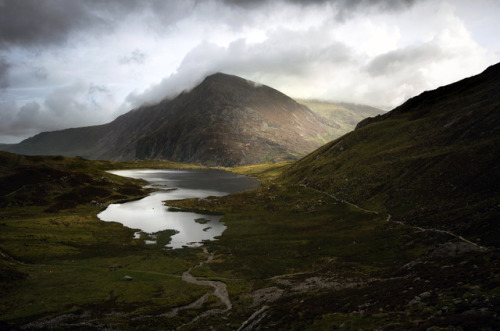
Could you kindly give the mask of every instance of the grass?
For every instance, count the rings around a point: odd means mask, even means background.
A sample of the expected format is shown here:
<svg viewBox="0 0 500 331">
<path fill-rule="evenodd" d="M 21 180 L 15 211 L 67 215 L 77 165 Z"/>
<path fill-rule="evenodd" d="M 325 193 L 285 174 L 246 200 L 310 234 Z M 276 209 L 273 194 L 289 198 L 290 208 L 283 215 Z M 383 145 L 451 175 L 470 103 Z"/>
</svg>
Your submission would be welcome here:
<svg viewBox="0 0 500 331">
<path fill-rule="evenodd" d="M 493 223 L 492 217 L 484 211 L 495 208 L 494 200 L 498 198 L 498 172 L 495 153 L 491 152 L 499 146 L 498 138 L 485 137 L 473 142 L 448 143 L 448 138 L 436 136 L 438 132 L 435 122 L 424 119 L 409 120 L 410 114 L 393 119 L 379 122 L 353 132 L 324 146 L 290 167 L 275 181 L 284 185 L 303 184 L 331 194 L 369 209 L 390 213 L 395 217 L 409 223 L 451 229 L 471 238 L 477 235 L 489 245 L 497 245 L 498 241 L 488 235 L 493 232 L 498 236 L 498 229 Z M 490 229 L 481 233 L 471 228 L 459 211 L 465 206 L 474 209 L 481 227 Z"/>
<path fill-rule="evenodd" d="M 98 307 L 104 305 L 108 311 L 111 307 L 123 310 L 129 311 L 131 315 L 140 307 L 142 313 L 157 311 L 159 305 L 164 309 L 193 301 L 205 292 L 202 288 L 184 283 L 180 278 L 164 272 L 155 272 L 147 271 L 142 264 L 128 263 L 115 271 L 111 271 L 109 266 L 99 266 L 98 261 L 91 260 L 78 260 L 78 263 L 64 262 L 32 265 L 24 270 L 31 275 L 18 290 L 10 291 L 2 300 L 2 318 L 9 320 L 20 320 L 29 317 L 54 313 L 60 314 L 76 308 L 81 309 L 86 306 Z M 153 262 L 168 265 L 170 261 L 166 258 L 152 257 Z M 135 256 L 129 256 L 125 259 L 115 259 L 114 263 L 125 263 Z M 125 275 L 134 277 L 132 281 L 123 281 Z"/>
<path fill-rule="evenodd" d="M 230 171 L 249 176 L 258 178 L 262 183 L 268 183 L 276 178 L 281 174 L 283 170 L 287 168 L 295 162 L 291 161 L 282 161 L 284 162 L 272 163 L 265 163 L 252 165 L 242 166 L 231 168 L 224 168 L 224 170 Z"/>
<path fill-rule="evenodd" d="M 299 186 L 292 191 L 276 188 L 266 187 L 261 189 L 256 193 L 244 193 L 219 199 L 187 200 L 168 203 L 183 208 L 191 208 L 190 204 L 196 204 L 198 209 L 214 211 L 227 212 L 223 220 L 228 227 L 219 240 L 206 244 L 213 250 L 222 253 L 221 260 L 196 270 L 199 275 L 206 271 L 206 276 L 218 275 L 225 278 L 266 279 L 279 275 L 301 272 L 311 272 L 318 269 L 332 258 L 354 264 L 359 264 L 359 269 L 383 271 L 385 267 L 393 267 L 395 263 L 403 264 L 414 258 L 413 253 L 392 249 L 401 245 L 406 238 L 406 228 L 395 229 L 387 226 L 384 215 L 379 215 L 360 210 L 319 193 Z M 280 197 L 271 200 L 275 195 Z"/>
<path fill-rule="evenodd" d="M 117 223 L 102 222 L 94 216 L 96 212 L 85 208 L 81 208 L 57 214 L 33 213 L 14 218 L 3 217 L 0 238 L 2 252 L 21 263 L 13 263 L 17 271 L 25 275 L 25 280 L 19 280 L 20 286 L 12 288 L 1 298 L 3 320 L 21 321 L 25 318 L 57 312 L 58 314 L 80 307 L 106 305 L 108 310 L 110 305 L 134 312 L 140 304 L 142 313 L 156 311 L 160 305 L 164 309 L 191 302 L 207 290 L 181 281 L 180 276 L 183 271 L 199 261 L 196 254 L 191 253 L 187 256 L 146 246 L 142 240 L 133 238 L 134 230 L 126 228 Z M 132 276 L 135 280 L 128 282 L 121 280 L 126 275 Z M 15 210 L 9 209 L 7 214 L 13 214 Z"/>
</svg>

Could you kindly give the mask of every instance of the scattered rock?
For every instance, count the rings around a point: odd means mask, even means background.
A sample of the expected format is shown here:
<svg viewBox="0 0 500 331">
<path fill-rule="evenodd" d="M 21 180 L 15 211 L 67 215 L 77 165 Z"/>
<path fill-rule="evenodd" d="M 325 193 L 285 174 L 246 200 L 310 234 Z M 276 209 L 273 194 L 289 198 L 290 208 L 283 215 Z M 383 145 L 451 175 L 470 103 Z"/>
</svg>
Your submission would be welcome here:
<svg viewBox="0 0 500 331">
<path fill-rule="evenodd" d="M 106 207 L 104 206 L 106 205 L 95 200 L 92 200 L 91 203 L 92 206 L 100 208 Z"/>
<path fill-rule="evenodd" d="M 421 306 L 423 305 L 419 297 L 417 295 L 416 297 L 412 299 L 412 300 L 408 302 L 407 306 L 409 307 L 414 306 Z"/>
<path fill-rule="evenodd" d="M 419 295 L 420 299 L 425 299 L 430 297 L 431 295 L 431 293 L 429 292 L 424 292 Z"/>
<path fill-rule="evenodd" d="M 429 298 L 431 295 L 431 293 L 429 292 L 424 292 L 419 295 L 415 296 L 412 300 L 408 302 L 407 306 L 423 306 L 422 300 L 425 299 Z"/>
<path fill-rule="evenodd" d="M 253 302 L 252 307 L 255 307 L 260 305 L 263 303 L 273 302 L 277 300 L 283 296 L 284 292 L 282 289 L 275 287 L 270 287 L 266 288 L 260 289 L 249 294 L 249 297 L 253 299 Z"/>
</svg>

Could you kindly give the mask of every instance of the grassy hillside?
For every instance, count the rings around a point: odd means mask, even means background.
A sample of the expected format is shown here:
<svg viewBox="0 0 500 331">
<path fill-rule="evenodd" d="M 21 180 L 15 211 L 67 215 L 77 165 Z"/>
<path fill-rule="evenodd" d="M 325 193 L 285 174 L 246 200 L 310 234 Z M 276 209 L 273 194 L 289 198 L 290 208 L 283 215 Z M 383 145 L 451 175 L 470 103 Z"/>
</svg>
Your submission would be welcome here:
<svg viewBox="0 0 500 331">
<path fill-rule="evenodd" d="M 299 184 L 332 194 L 339 198 L 358 204 L 366 208 L 389 213 L 396 219 L 412 224 L 451 230 L 487 245 L 500 245 L 500 227 L 498 220 L 500 213 L 500 166 L 497 159 L 500 154 L 500 88 L 498 84 L 500 77 L 500 64 L 488 69 L 482 74 L 415 97 L 389 113 L 361 122 L 358 129 L 324 146 L 293 165 L 281 178 L 282 182 Z"/>
</svg>

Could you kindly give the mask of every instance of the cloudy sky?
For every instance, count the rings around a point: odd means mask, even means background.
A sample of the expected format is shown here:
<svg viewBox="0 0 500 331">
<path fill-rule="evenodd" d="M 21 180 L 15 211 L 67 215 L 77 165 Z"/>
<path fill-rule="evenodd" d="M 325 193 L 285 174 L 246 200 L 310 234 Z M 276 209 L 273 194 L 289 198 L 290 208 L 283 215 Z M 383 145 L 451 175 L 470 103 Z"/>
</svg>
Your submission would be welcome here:
<svg viewBox="0 0 500 331">
<path fill-rule="evenodd" d="M 173 96 L 199 83 L 206 75 L 220 71 L 241 76 L 273 87 L 293 97 L 310 98 L 360 103 L 389 109 L 422 92 L 478 73 L 500 60 L 500 0 L 252 0 L 0 0 L 0 143 L 16 142 L 43 131 L 105 123 L 135 107 Z"/>
</svg>

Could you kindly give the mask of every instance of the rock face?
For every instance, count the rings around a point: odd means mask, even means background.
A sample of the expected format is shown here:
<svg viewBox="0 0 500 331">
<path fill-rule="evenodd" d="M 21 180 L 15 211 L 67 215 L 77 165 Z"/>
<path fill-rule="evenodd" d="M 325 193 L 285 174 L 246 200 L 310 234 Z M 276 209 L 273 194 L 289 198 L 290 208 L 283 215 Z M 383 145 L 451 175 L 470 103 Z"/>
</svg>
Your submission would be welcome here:
<svg viewBox="0 0 500 331">
<path fill-rule="evenodd" d="M 156 130 L 138 141 L 136 158 L 160 158 L 208 164 L 227 165 L 247 164 L 265 161 L 273 161 L 297 158 L 313 150 L 331 137 L 332 132 L 336 125 L 313 113 L 306 107 L 299 104 L 285 95 L 267 86 L 259 86 L 252 82 L 233 76 L 222 74 L 216 74 L 206 78 L 204 82 L 190 92 L 181 95 L 169 104 L 170 110 L 168 116 Z"/>
<path fill-rule="evenodd" d="M 80 156 L 91 159 L 126 160 L 160 158 L 184 162 L 197 162 L 209 165 L 231 166 L 282 160 L 295 159 L 304 155 L 337 136 L 339 125 L 314 113 L 308 108 L 274 89 L 234 76 L 219 73 L 208 77 L 199 85 L 189 92 L 184 92 L 172 100 L 165 100 L 155 106 L 145 106 L 131 111 L 104 125 L 42 133 L 15 145 L 2 147 L 9 151 L 22 154 L 38 154 Z"/>
</svg>

